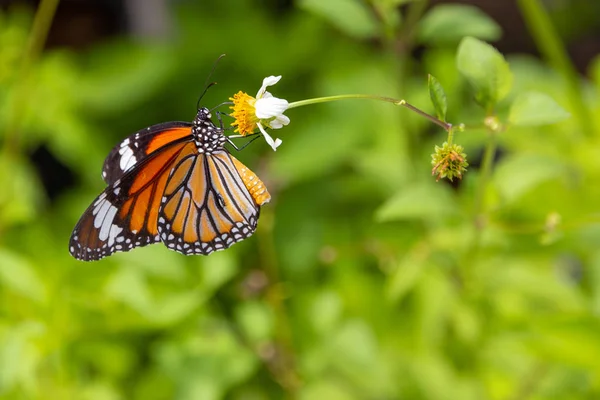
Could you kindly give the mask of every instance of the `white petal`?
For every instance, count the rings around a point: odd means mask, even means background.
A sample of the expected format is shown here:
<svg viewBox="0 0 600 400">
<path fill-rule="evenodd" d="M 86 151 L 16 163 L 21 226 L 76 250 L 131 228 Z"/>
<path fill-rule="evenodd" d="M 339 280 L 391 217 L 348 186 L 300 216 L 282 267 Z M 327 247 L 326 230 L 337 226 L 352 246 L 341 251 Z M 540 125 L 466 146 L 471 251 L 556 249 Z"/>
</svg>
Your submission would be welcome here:
<svg viewBox="0 0 600 400">
<path fill-rule="evenodd" d="M 255 104 L 255 115 L 260 119 L 266 119 L 279 116 L 287 109 L 289 104 L 287 100 L 274 97 L 267 98 L 262 98 L 257 100 Z"/>
<path fill-rule="evenodd" d="M 272 148 L 275 152 L 279 144 L 280 146 L 282 142 L 283 141 L 278 138 L 277 137 L 274 141 L 273 139 L 266 131 L 260 123 L 256 124 L 263 135 L 266 141 Z"/>
<path fill-rule="evenodd" d="M 283 127 L 284 125 L 288 125 L 290 123 L 290 119 L 287 116 L 283 115 L 278 115 L 274 120 L 270 121 L 269 122 L 269 127 L 272 129 L 279 129 Z"/>
<path fill-rule="evenodd" d="M 265 92 L 266 92 L 266 88 L 275 84 L 281 79 L 281 76 L 270 76 L 263 79 L 263 83 L 257 94 L 256 98 L 258 99 L 262 98 Z"/>
</svg>

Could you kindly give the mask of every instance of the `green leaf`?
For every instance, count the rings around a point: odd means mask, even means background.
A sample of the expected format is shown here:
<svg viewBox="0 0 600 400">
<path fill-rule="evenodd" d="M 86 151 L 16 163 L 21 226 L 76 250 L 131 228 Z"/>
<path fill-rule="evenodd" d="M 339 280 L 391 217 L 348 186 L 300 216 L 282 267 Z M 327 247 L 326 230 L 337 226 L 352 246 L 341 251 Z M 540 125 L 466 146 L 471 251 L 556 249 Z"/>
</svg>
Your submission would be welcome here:
<svg viewBox="0 0 600 400">
<path fill-rule="evenodd" d="M 354 0 L 330 0 L 326 1 L 316 0 L 302 0 L 298 3 L 301 7 L 325 18 L 339 29 L 351 36 L 358 38 L 367 38 L 376 36 L 378 32 L 376 23 L 369 11 L 362 3 Z"/>
<path fill-rule="evenodd" d="M 150 309 L 146 310 L 146 318 L 156 323 L 167 326 L 181 320 L 191 314 L 204 300 L 204 293 L 195 290 L 172 294 L 155 301 Z"/>
<path fill-rule="evenodd" d="M 549 96 L 543 93 L 537 92 L 526 92 L 519 95 L 514 101 L 511 106 L 508 120 L 513 124 L 521 126 L 535 126 L 552 124 L 563 120 L 570 117 L 570 114 L 559 105 Z"/>
<path fill-rule="evenodd" d="M 498 167 L 494 174 L 494 182 L 501 196 L 508 202 L 512 202 L 518 199 L 541 183 L 562 176 L 566 171 L 564 165 L 556 160 L 546 157 L 530 155 L 520 155 L 505 159 Z"/>
<path fill-rule="evenodd" d="M 309 314 L 309 318 L 315 330 L 319 333 L 326 335 L 333 331 L 335 326 L 339 323 L 343 312 L 343 304 L 338 294 L 334 291 L 323 291 L 323 292 L 316 294 L 307 308 L 307 314 Z"/>
<path fill-rule="evenodd" d="M 590 63 L 588 70 L 589 71 L 587 75 L 592 79 L 596 86 L 596 90 L 600 90 L 600 55 L 596 55 Z"/>
<path fill-rule="evenodd" d="M 271 338 L 273 334 L 275 323 L 275 319 L 272 310 L 266 304 L 256 301 L 241 303 L 236 310 L 236 318 L 239 325 L 245 334 L 244 337 L 248 339 L 251 343 L 258 344 L 263 343 Z"/>
<path fill-rule="evenodd" d="M 438 118 L 439 119 L 445 122 L 446 121 L 447 105 L 447 100 L 445 92 L 443 88 L 437 79 L 433 75 L 429 74 L 428 77 L 428 85 L 429 93 L 430 97 Z"/>
<path fill-rule="evenodd" d="M 595 317 L 561 315 L 547 320 L 540 319 L 531 325 L 535 328 L 533 333 L 526 338 L 525 342 L 531 350 L 549 361 L 585 369 L 598 375 L 600 371 L 597 355 L 600 354 L 600 342 L 598 335 L 600 324 Z"/>
<path fill-rule="evenodd" d="M 436 44 L 441 44 L 456 43 L 464 37 L 469 36 L 475 37 L 484 40 L 494 41 L 499 39 L 502 33 L 500 26 L 491 18 L 476 7 L 468 5 L 454 4 L 443 4 L 434 7 L 424 16 L 420 22 L 417 33 L 417 40 L 423 43 Z"/>
<path fill-rule="evenodd" d="M 443 185 L 437 185 L 434 183 L 421 183 L 403 189 L 383 204 L 376 212 L 375 217 L 378 222 L 413 219 L 425 219 L 423 220 L 435 219 L 450 215 L 455 215 L 458 211 L 455 199 L 450 194 Z"/>
<path fill-rule="evenodd" d="M 109 280 L 105 289 L 105 294 L 109 297 L 121 301 L 141 313 L 151 310 L 152 300 L 149 288 L 144 275 L 138 270 L 131 268 L 123 267 L 114 273 L 110 280 Z"/>
<path fill-rule="evenodd" d="M 216 290 L 222 285 L 232 278 L 238 272 L 238 263 L 232 252 L 218 252 L 203 260 L 203 289 L 208 292 Z"/>
<path fill-rule="evenodd" d="M 301 388 L 299 399 L 302 400 L 322 399 L 335 400 L 351 400 L 356 398 L 354 394 L 345 385 L 338 383 L 336 379 L 330 378 L 329 382 L 326 380 L 314 382 L 315 381 L 309 382 Z"/>
<path fill-rule="evenodd" d="M 4 287 L 8 288 L 35 301 L 43 301 L 46 297 L 46 290 L 42 281 L 38 276 L 34 267 L 28 260 L 18 255 L 7 250 L 0 249 L 0 281 Z"/>
<path fill-rule="evenodd" d="M 457 67 L 459 71 L 471 85 L 474 91 L 476 101 L 480 104 L 488 111 L 493 109 L 495 105 L 509 93 L 512 87 L 513 81 L 513 76 L 508 64 L 501 53 L 498 52 L 493 46 L 472 37 L 467 37 L 461 41 L 457 55 Z"/>
<path fill-rule="evenodd" d="M 42 186 L 34 169 L 26 160 L 20 157 L 12 155 L 7 155 L 0 158 L 0 220 L 5 228 L 14 224 L 27 222 L 33 219 L 37 214 L 40 207 L 44 200 L 44 196 Z"/>
<path fill-rule="evenodd" d="M 19 322 L 14 322 L 12 326 L 0 330 L 0 387 L 3 394 L 10 390 L 20 386 L 31 387 L 36 383 L 35 375 L 43 361 L 42 349 L 39 343 L 41 337 L 48 337 L 49 333 L 47 328 L 43 323 L 34 320 Z"/>
<path fill-rule="evenodd" d="M 395 269 L 388 278 L 386 290 L 386 297 L 392 302 L 398 302 L 413 288 L 420 278 L 423 271 L 428 265 L 429 249 L 420 242 L 404 257 L 400 261 Z"/>
</svg>

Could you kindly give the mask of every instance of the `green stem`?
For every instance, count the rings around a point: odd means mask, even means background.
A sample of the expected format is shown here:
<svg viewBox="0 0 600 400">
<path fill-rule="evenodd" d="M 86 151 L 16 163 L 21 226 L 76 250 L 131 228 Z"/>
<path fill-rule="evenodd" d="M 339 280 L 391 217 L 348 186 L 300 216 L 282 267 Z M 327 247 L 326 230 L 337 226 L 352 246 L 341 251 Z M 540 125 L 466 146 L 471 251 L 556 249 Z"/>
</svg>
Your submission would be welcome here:
<svg viewBox="0 0 600 400">
<path fill-rule="evenodd" d="M 28 42 L 23 58 L 21 67 L 19 73 L 19 79 L 15 86 L 16 93 L 14 111 L 7 122 L 6 133 L 6 139 L 3 150 L 6 154 L 10 154 L 18 150 L 18 131 L 19 125 L 23 119 L 26 102 L 30 97 L 27 89 L 28 85 L 29 72 L 33 64 L 39 56 L 43 49 L 59 0 L 42 0 L 36 12 Z"/>
<path fill-rule="evenodd" d="M 479 180 L 478 187 L 476 194 L 474 208 L 474 215 L 476 227 L 479 231 L 484 228 L 482 219 L 484 210 L 484 201 L 485 193 L 491 177 L 492 167 L 493 161 L 495 157 L 497 146 L 496 132 L 490 132 L 489 135 L 490 136 L 485 148 Z"/>
<path fill-rule="evenodd" d="M 527 26 L 537 46 L 543 55 L 554 67 L 562 76 L 567 84 L 567 95 L 572 107 L 572 112 L 578 123 L 580 130 L 589 137 L 594 131 L 592 123 L 593 119 L 588 108 L 583 100 L 579 75 L 576 69 L 573 65 L 558 34 L 553 26 L 550 18 L 542 6 L 539 0 L 519 0 L 518 4 Z"/>
<path fill-rule="evenodd" d="M 275 379 L 291 398 L 295 398 L 300 384 L 300 379 L 295 364 L 295 354 L 291 324 L 284 300 L 283 283 L 280 276 L 278 258 L 276 252 L 273 234 L 273 212 L 269 213 L 265 212 L 261 217 L 262 221 L 257 232 L 259 239 L 259 254 L 262 266 L 269 282 L 269 286 L 265 299 L 275 316 L 275 328 L 276 356 L 267 363 Z"/>
<path fill-rule="evenodd" d="M 411 51 L 414 44 L 413 42 L 413 38 L 419 23 L 423 15 L 427 9 L 429 5 L 429 0 L 423 0 L 419 1 L 410 3 L 402 29 L 402 34 L 398 36 L 401 37 L 408 38 L 407 42 L 409 46 L 407 46 L 407 53 Z"/>
<path fill-rule="evenodd" d="M 348 94 L 344 95 L 339 95 L 322 97 L 304 100 L 293 102 L 288 105 L 288 109 L 294 108 L 307 105 L 341 100 L 354 99 L 366 99 L 382 101 L 407 108 L 441 127 L 447 131 L 451 130 L 452 125 L 442 121 L 431 115 L 424 112 L 402 99 L 395 99 L 393 98 L 375 95 L 361 94 Z"/>
<path fill-rule="evenodd" d="M 3 158 L 7 161 L 5 165 L 10 166 L 14 157 L 19 157 L 19 129 L 23 119 L 27 103 L 31 96 L 28 90 L 29 82 L 29 73 L 32 66 L 41 53 L 58 4 L 60 0 L 42 0 L 36 12 L 26 48 L 23 55 L 22 61 L 14 87 L 12 89 L 14 92 L 14 99 L 13 112 L 8 116 L 5 129 L 5 139 L 2 147 L 0 150 L 0 159 Z M 0 237 L 3 236 L 5 227 L 3 221 L 0 221 Z M 12 192 L 11 185 L 4 189 Z M 14 193 L 8 193 L 8 198 L 15 195 Z M 9 177 L 12 171 L 7 170 Z M 5 168 L 3 164 L 0 168 Z"/>
<path fill-rule="evenodd" d="M 452 145 L 453 141 L 454 132 L 454 128 L 453 130 L 452 127 L 448 130 L 448 136 L 447 141 L 448 145 Z"/>
</svg>

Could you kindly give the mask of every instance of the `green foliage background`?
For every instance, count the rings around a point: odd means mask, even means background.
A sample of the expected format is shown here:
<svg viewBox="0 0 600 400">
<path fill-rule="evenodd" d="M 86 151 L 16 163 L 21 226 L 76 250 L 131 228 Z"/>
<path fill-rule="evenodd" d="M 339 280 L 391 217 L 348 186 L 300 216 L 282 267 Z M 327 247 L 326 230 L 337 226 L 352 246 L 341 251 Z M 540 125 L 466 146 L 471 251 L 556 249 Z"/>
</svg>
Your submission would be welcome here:
<svg viewBox="0 0 600 400">
<path fill-rule="evenodd" d="M 587 79 L 575 74 L 536 0 L 518 2 L 545 61 L 524 55 L 506 55 L 513 81 L 506 95 L 476 103 L 474 88 L 457 69 L 457 45 L 466 35 L 493 42 L 501 36 L 499 25 L 476 8 L 449 6 L 427 7 L 426 1 L 378 0 L 299 1 L 285 12 L 253 0 L 232 2 L 180 2 L 172 6 L 176 22 L 171 37 L 145 42 L 123 36 L 79 53 L 58 48 L 26 61 L 34 10 L 12 9 L 0 15 L 0 395 L 8 399 L 405 399 L 585 399 L 600 398 L 600 58 L 590 65 Z M 104 187 L 99 173 L 108 150 L 125 136 L 148 125 L 171 120 L 191 120 L 210 67 L 219 54 L 226 53 L 212 78 L 220 83 L 202 99 L 206 106 L 218 105 L 240 89 L 254 95 L 265 75 L 284 75 L 272 92 L 291 101 L 345 93 L 369 93 L 401 98 L 435 115 L 426 85 L 430 73 L 445 87 L 449 122 L 467 124 L 453 139 L 464 147 L 471 166 L 457 187 L 431 177 L 431 152 L 446 140 L 445 131 L 405 109 L 380 102 L 351 100 L 288 110 L 291 125 L 274 133 L 284 141 L 275 154 L 261 140 L 244 149 L 238 156 L 266 182 L 274 200 L 263 208 L 257 234 L 250 239 L 209 257 L 184 257 L 157 244 L 93 263 L 81 263 L 68 256 L 68 238 L 82 211 Z M 76 174 L 76 185 L 50 202 L 28 155 L 42 145 Z M 572 116 L 551 126 L 554 103 L 551 98 Z M 561 18 L 557 23 L 566 38 L 578 28 Z M 483 152 L 489 156 L 490 176 L 477 167 Z M 504 130 L 486 129 L 486 117 L 497 118 Z M 503 155 L 491 165 L 494 142 Z M 423 44 L 424 51 L 417 59 L 410 50 Z M 477 64 L 478 52 L 469 54 Z"/>
</svg>

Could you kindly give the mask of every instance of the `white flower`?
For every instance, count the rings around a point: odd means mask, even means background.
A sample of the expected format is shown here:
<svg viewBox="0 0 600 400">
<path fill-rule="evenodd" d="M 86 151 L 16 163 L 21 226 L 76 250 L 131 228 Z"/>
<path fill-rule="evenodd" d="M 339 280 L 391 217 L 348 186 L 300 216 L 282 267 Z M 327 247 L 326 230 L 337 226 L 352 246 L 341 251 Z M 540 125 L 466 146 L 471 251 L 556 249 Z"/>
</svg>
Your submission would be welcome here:
<svg viewBox="0 0 600 400">
<path fill-rule="evenodd" d="M 266 132 L 266 128 L 275 129 L 279 129 L 289 124 L 290 119 L 283 114 L 287 109 L 289 104 L 287 100 L 274 97 L 271 93 L 266 90 L 268 86 L 275 85 L 281 78 L 281 76 L 269 76 L 263 80 L 263 84 L 257 93 L 256 98 L 251 97 L 245 93 L 240 92 L 230 99 L 234 101 L 232 116 L 236 119 L 232 125 L 237 125 L 236 132 L 243 136 L 252 133 L 257 126 L 268 144 L 275 150 L 283 142 L 277 138 L 275 140 Z"/>
<path fill-rule="evenodd" d="M 267 86 L 272 86 L 279 82 L 282 76 L 270 76 L 262 80 L 263 84 L 257 93 L 255 107 L 255 114 L 260 121 L 256 124 L 270 146 L 275 150 L 283 141 L 277 138 L 274 142 L 272 137 L 268 134 L 262 125 L 264 122 L 270 129 L 279 129 L 289 124 L 290 119 L 282 113 L 287 110 L 288 104 L 287 100 L 274 97 L 271 93 L 266 90 Z"/>
</svg>

